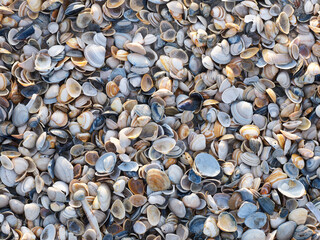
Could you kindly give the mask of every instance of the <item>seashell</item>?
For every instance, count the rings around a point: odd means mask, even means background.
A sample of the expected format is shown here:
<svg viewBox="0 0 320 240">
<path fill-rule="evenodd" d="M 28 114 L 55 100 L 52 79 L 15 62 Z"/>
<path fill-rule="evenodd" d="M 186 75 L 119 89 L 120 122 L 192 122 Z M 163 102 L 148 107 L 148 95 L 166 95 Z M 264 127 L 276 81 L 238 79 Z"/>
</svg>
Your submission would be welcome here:
<svg viewBox="0 0 320 240">
<path fill-rule="evenodd" d="M 277 236 L 276 234 L 277 239 L 283 240 L 288 239 L 290 239 L 293 235 L 297 225 L 296 224 L 296 223 L 292 221 L 288 221 L 288 222 L 283 223 L 278 227 L 277 232 Z"/>
<path fill-rule="evenodd" d="M 232 87 L 227 89 L 222 93 L 222 94 L 221 98 L 223 102 L 229 104 L 233 102 L 239 97 L 239 93 L 236 88 Z"/>
<path fill-rule="evenodd" d="M 251 240 L 258 239 L 265 240 L 266 238 L 265 234 L 262 230 L 256 229 L 250 229 L 246 231 L 242 234 L 241 240 Z"/>
<path fill-rule="evenodd" d="M 175 198 L 170 198 L 169 201 L 168 206 L 171 211 L 178 217 L 181 218 L 185 217 L 186 213 L 186 209 L 182 201 L 179 200 Z"/>
<path fill-rule="evenodd" d="M 239 182 L 239 187 L 242 188 L 251 188 L 253 187 L 253 183 L 254 179 L 252 174 L 251 173 L 248 173 L 244 174 L 241 178 Z"/>
<path fill-rule="evenodd" d="M 309 238 L 313 235 L 313 231 L 311 229 L 304 225 L 299 225 L 295 230 L 294 235 L 293 233 L 293 238 L 296 239 L 305 239 Z"/>
<path fill-rule="evenodd" d="M 256 212 L 248 216 L 245 220 L 245 225 L 250 228 L 253 229 L 258 229 L 263 227 L 267 222 L 267 215 L 264 213 L 260 212 Z"/>
<path fill-rule="evenodd" d="M 217 223 L 215 217 L 214 219 L 213 215 L 210 215 L 206 220 L 204 224 L 203 230 L 203 234 L 204 234 L 209 237 L 216 237 L 218 236 L 220 231 L 218 227 L 217 228 Z"/>
<path fill-rule="evenodd" d="M 206 153 L 201 153 L 197 155 L 194 162 L 197 170 L 202 176 L 213 177 L 217 176 L 220 172 L 221 171 L 220 166 L 216 159 L 211 155 Z"/>
<path fill-rule="evenodd" d="M 262 209 L 262 210 L 270 215 L 272 215 L 275 207 L 275 203 L 268 197 L 260 197 L 258 200 L 259 205 Z"/>
<path fill-rule="evenodd" d="M 231 125 L 231 121 L 230 116 L 226 113 L 222 112 L 218 112 L 218 115 L 217 116 L 219 121 L 223 127 L 229 127 Z"/>
<path fill-rule="evenodd" d="M 69 183 L 74 177 L 73 169 L 73 165 L 65 158 L 61 156 L 56 159 L 54 167 L 54 175 L 59 179 L 67 183 Z"/>
<path fill-rule="evenodd" d="M 111 153 L 106 153 L 100 156 L 97 161 L 95 165 L 95 168 L 97 172 L 102 173 L 111 173 L 113 170 L 115 166 L 117 158 L 115 154 L 110 152 Z"/>
<path fill-rule="evenodd" d="M 186 207 L 188 207 L 194 209 L 198 208 L 200 205 L 200 199 L 196 194 L 192 193 L 192 194 L 184 196 L 182 199 L 182 201 Z"/>
<path fill-rule="evenodd" d="M 147 209 L 147 214 L 148 222 L 153 226 L 157 226 L 159 224 L 160 220 L 161 214 L 159 210 L 156 206 L 152 205 L 149 205 Z"/>
<path fill-rule="evenodd" d="M 299 173 L 299 170 L 294 164 L 290 163 L 285 163 L 283 169 L 286 174 L 291 178 L 295 178 L 298 177 Z"/>
<path fill-rule="evenodd" d="M 39 215 L 40 211 L 40 206 L 39 208 L 38 204 L 34 203 L 29 203 L 31 204 L 26 204 L 24 207 L 24 212 L 26 219 L 30 221 L 34 221 Z"/>
<path fill-rule="evenodd" d="M 43 230 L 40 236 L 40 239 L 43 240 L 49 240 L 49 239 L 51 240 L 55 238 L 56 232 L 55 226 L 52 224 L 48 224 Z"/>
<path fill-rule="evenodd" d="M 89 111 L 86 111 L 84 112 L 77 117 L 77 121 L 81 127 L 81 128 L 85 130 L 89 130 L 94 120 L 93 118 L 93 114 Z"/>
<path fill-rule="evenodd" d="M 235 218 L 230 213 L 226 212 L 223 212 L 219 214 L 218 219 L 217 225 L 219 228 L 221 230 L 225 232 L 233 232 L 237 231 L 237 226 Z"/>
<path fill-rule="evenodd" d="M 193 93 L 191 94 L 190 94 L 189 98 L 186 99 L 180 102 L 177 107 L 178 107 L 179 110 L 194 111 L 199 108 L 203 100 L 203 97 L 198 93 Z"/>
<path fill-rule="evenodd" d="M 254 125 L 246 125 L 242 127 L 239 132 L 240 132 L 241 136 L 247 139 L 248 140 L 250 140 L 252 138 L 256 138 L 260 135 L 260 131 L 258 127 Z"/>
<path fill-rule="evenodd" d="M 213 61 L 219 64 L 228 64 L 231 60 L 231 55 L 228 53 L 226 53 L 221 45 L 218 45 L 214 47 L 211 52 L 211 55 L 210 55 Z"/>
<path fill-rule="evenodd" d="M 293 221 L 298 225 L 303 225 L 307 221 L 308 211 L 306 209 L 302 208 L 298 208 L 296 209 L 295 209 L 289 213 L 288 220 Z"/>
<path fill-rule="evenodd" d="M 253 57 L 258 53 L 259 49 L 260 48 L 252 47 L 254 48 L 249 48 L 242 52 L 241 51 L 240 57 L 243 59 L 249 59 Z"/>
<path fill-rule="evenodd" d="M 138 234 L 144 234 L 147 230 L 146 226 L 143 222 L 139 221 L 136 221 L 134 225 L 133 226 L 133 231 Z"/>
<path fill-rule="evenodd" d="M 265 182 L 269 182 L 272 186 L 273 188 L 277 188 L 275 187 L 279 186 L 279 181 L 283 180 L 287 178 L 287 175 L 284 173 L 283 172 L 280 168 L 276 168 L 265 180 Z"/>
<path fill-rule="evenodd" d="M 253 113 L 252 106 L 250 103 L 243 101 L 239 101 L 241 102 L 236 102 L 231 105 L 231 112 L 234 119 L 234 120 L 240 124 L 245 125 L 250 124 L 252 121 Z"/>
<path fill-rule="evenodd" d="M 113 216 L 118 219 L 123 219 L 125 216 L 125 208 L 121 200 L 117 199 L 118 200 L 114 201 L 111 207 L 111 210 L 110 211 Z"/>
<path fill-rule="evenodd" d="M 285 12 L 281 12 L 278 17 L 276 21 L 277 26 L 281 32 L 283 32 L 285 34 L 289 34 L 290 28 L 290 24 L 288 16 Z"/>
<path fill-rule="evenodd" d="M 189 223 L 189 228 L 191 233 L 200 234 L 202 234 L 204 226 L 204 221 L 205 223 L 206 218 L 200 215 L 195 215 Z"/>
<path fill-rule="evenodd" d="M 243 152 L 245 153 L 241 153 L 240 158 L 241 162 L 242 162 L 250 166 L 258 166 L 260 164 L 260 160 L 258 156 L 253 153 L 249 152 Z"/>
<path fill-rule="evenodd" d="M 163 172 L 157 169 L 150 169 L 147 173 L 147 175 L 146 180 L 148 185 L 152 191 L 160 191 L 167 190 L 171 185 L 170 181 L 167 175 Z"/>
<path fill-rule="evenodd" d="M 292 159 L 292 163 L 299 169 L 300 169 L 300 170 L 304 168 L 305 164 L 305 162 L 303 158 L 297 154 L 292 154 L 291 159 Z"/>
<path fill-rule="evenodd" d="M 280 73 L 278 74 L 276 79 L 279 84 L 284 88 L 289 88 L 290 86 L 290 81 L 289 74 L 285 71 L 280 71 L 282 72 L 278 72 Z"/>
<path fill-rule="evenodd" d="M 237 216 L 241 218 L 246 218 L 250 215 L 256 212 L 258 208 L 257 207 L 255 204 L 249 202 L 246 202 L 242 203 L 237 213 Z"/>
<path fill-rule="evenodd" d="M 97 190 L 97 197 L 98 201 L 100 204 L 100 209 L 103 211 L 105 211 L 109 209 L 111 201 L 111 192 L 107 184 L 104 183 L 99 186 Z"/>
<path fill-rule="evenodd" d="M 83 223 L 79 220 L 74 218 L 67 220 L 67 227 L 68 231 L 72 232 L 75 236 L 79 236 L 84 234 L 84 227 Z"/>
<path fill-rule="evenodd" d="M 21 104 L 19 104 L 14 108 L 12 116 L 12 123 L 15 125 L 13 126 L 19 127 L 23 126 L 29 119 L 29 113 L 25 105 Z"/>
<path fill-rule="evenodd" d="M 300 181 L 293 179 L 286 179 L 279 181 L 277 189 L 284 195 L 291 198 L 299 198 L 303 196 L 306 192 L 304 186 Z"/>
<path fill-rule="evenodd" d="M 203 134 L 199 134 L 195 136 L 189 143 L 190 150 L 195 151 L 200 151 L 205 149 L 206 147 L 205 136 Z M 189 136 L 190 138 L 190 135 Z"/>
<path fill-rule="evenodd" d="M 86 46 L 84 50 L 84 55 L 86 59 L 90 65 L 97 68 L 101 68 L 104 64 L 105 55 L 106 53 L 106 49 L 102 46 L 100 45 L 90 44 Z"/>
<path fill-rule="evenodd" d="M 134 53 L 132 53 L 127 56 L 128 61 L 133 65 L 133 66 L 142 68 L 144 67 L 148 67 L 150 64 L 150 62 L 148 58 L 147 57 L 140 54 Z"/>
<path fill-rule="evenodd" d="M 174 139 L 170 138 L 162 138 L 155 141 L 154 140 L 153 146 L 155 150 L 163 154 L 167 154 L 173 149 L 176 144 L 176 141 Z"/>
</svg>

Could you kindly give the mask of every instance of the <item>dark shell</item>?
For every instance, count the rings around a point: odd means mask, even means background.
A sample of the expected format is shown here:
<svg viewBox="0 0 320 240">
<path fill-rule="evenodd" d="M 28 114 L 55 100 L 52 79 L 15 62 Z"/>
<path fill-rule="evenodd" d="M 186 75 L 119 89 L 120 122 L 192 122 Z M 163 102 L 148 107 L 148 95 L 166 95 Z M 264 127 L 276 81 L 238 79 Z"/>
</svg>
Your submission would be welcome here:
<svg viewBox="0 0 320 240">
<path fill-rule="evenodd" d="M 67 16 L 74 15 L 80 12 L 85 9 L 85 5 L 84 5 L 79 2 L 75 2 L 70 4 L 69 5 L 66 9 L 65 12 L 66 17 Z"/>
<path fill-rule="evenodd" d="M 16 40 L 24 40 L 31 36 L 35 31 L 33 25 L 28 25 L 30 26 L 27 26 L 23 28 L 15 35 L 13 39 Z"/>
<path fill-rule="evenodd" d="M 306 240 L 310 238 L 313 234 L 313 231 L 311 229 L 304 225 L 299 225 L 295 230 L 293 237 L 293 239 L 298 240 Z"/>
<path fill-rule="evenodd" d="M 188 177 L 189 181 L 190 181 L 197 184 L 201 183 L 201 176 L 197 175 L 192 169 L 189 171 Z"/>
<path fill-rule="evenodd" d="M 260 197 L 258 200 L 259 205 L 262 210 L 270 215 L 272 215 L 275 207 L 275 204 L 270 198 L 266 197 Z"/>
<path fill-rule="evenodd" d="M 203 230 L 205 219 L 206 221 L 206 217 L 199 215 L 195 215 L 197 216 L 194 216 L 192 220 L 189 223 L 189 228 L 190 232 L 195 233 L 197 235 L 201 234 Z"/>
<path fill-rule="evenodd" d="M 201 94 L 199 93 L 191 93 L 189 97 L 178 104 L 178 106 L 177 106 L 179 110 L 194 111 L 200 107 L 203 101 L 203 98 Z"/>
</svg>

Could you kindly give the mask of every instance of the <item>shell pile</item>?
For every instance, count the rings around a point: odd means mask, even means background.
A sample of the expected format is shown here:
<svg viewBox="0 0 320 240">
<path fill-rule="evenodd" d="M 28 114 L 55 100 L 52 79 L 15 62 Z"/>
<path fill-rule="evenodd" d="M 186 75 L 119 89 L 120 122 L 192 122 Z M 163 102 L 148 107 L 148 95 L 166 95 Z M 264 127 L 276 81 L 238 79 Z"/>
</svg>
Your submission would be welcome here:
<svg viewBox="0 0 320 240">
<path fill-rule="evenodd" d="M 84 0 L 80 1 L 48 0 L 0 0 L 0 239 L 83 240 L 142 239 L 151 240 L 232 239 L 251 240 L 320 240 L 320 234 L 320 0 L 202 0 Z"/>
</svg>

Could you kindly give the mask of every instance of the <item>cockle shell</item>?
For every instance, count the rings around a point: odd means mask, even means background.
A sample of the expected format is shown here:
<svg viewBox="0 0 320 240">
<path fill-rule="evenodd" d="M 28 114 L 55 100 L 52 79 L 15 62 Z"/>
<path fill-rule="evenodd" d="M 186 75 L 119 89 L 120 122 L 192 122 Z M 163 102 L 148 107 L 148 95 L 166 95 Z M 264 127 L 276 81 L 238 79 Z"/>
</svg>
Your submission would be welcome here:
<svg viewBox="0 0 320 240">
<path fill-rule="evenodd" d="M 151 190 L 156 191 L 158 191 L 167 190 L 171 185 L 170 181 L 167 175 L 163 172 L 157 169 L 150 169 L 147 173 L 146 181 Z"/>
</svg>

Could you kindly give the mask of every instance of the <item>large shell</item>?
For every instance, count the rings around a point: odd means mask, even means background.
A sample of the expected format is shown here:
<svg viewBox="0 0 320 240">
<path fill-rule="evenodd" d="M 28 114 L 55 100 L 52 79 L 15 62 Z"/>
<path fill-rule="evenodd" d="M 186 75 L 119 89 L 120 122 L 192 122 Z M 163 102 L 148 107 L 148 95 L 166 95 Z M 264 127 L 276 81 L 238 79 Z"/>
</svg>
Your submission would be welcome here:
<svg viewBox="0 0 320 240">
<path fill-rule="evenodd" d="M 97 68 L 101 68 L 104 64 L 106 49 L 102 46 L 100 45 L 90 44 L 84 48 L 84 55 L 86 59 L 90 65 Z"/>
<path fill-rule="evenodd" d="M 290 198 L 299 198 L 306 194 L 306 191 L 304 186 L 300 181 L 293 179 L 285 179 L 278 182 L 278 190 L 284 195 Z"/>
<path fill-rule="evenodd" d="M 167 190 L 171 185 L 170 181 L 168 177 L 164 172 L 157 169 L 150 169 L 147 173 L 146 181 L 151 190 L 156 191 L 160 191 Z"/>
<path fill-rule="evenodd" d="M 231 105 L 231 112 L 234 119 L 234 120 L 240 124 L 245 125 L 249 124 L 252 122 L 253 114 L 252 104 L 248 102 L 242 101 L 238 102 L 236 102 Z"/>
<path fill-rule="evenodd" d="M 201 153 L 196 156 L 195 161 L 194 163 L 197 170 L 201 175 L 209 177 L 213 177 L 217 176 L 220 172 L 221 170 L 220 166 L 218 162 L 212 155 L 205 153 Z"/>
</svg>

